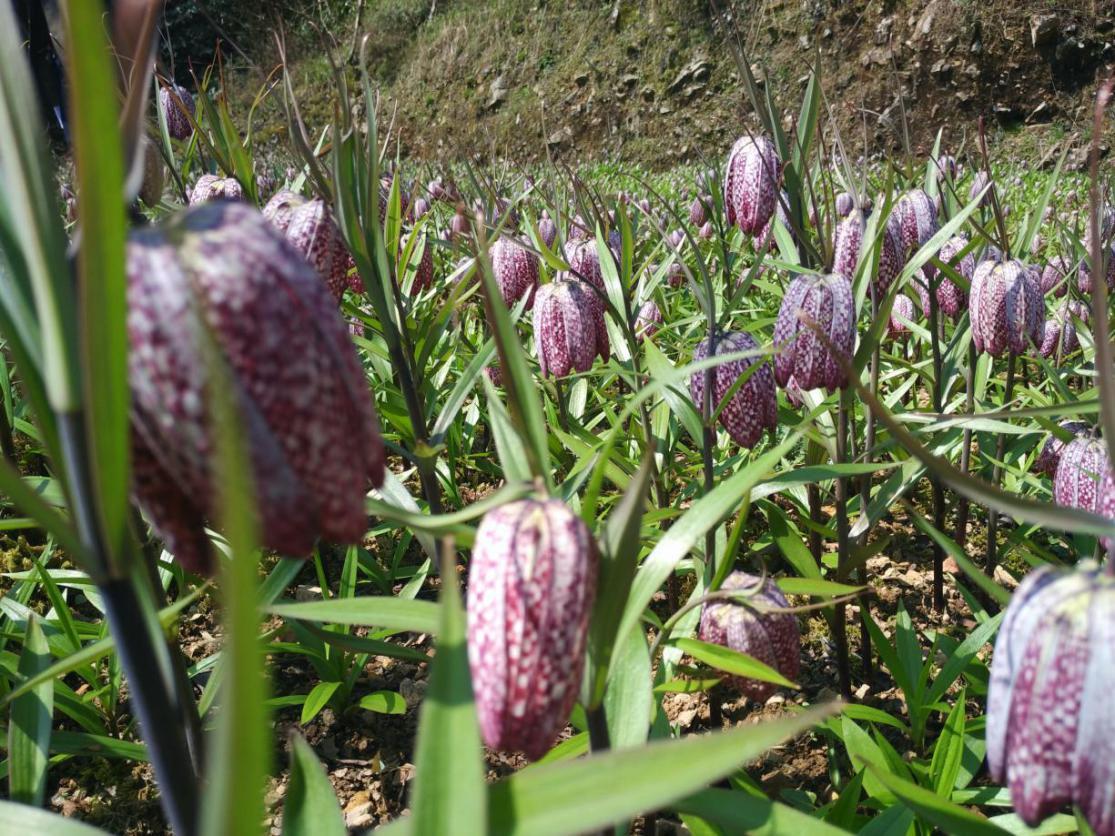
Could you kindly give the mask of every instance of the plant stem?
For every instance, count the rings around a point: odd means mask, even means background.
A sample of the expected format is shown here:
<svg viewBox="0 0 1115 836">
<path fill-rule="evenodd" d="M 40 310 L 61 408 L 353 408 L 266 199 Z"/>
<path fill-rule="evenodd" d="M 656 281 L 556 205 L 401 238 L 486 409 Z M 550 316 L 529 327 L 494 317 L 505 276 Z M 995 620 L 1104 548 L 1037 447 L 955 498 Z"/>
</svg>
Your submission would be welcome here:
<svg viewBox="0 0 1115 836">
<path fill-rule="evenodd" d="M 943 407 L 942 381 L 943 367 L 941 351 L 941 322 L 937 297 L 937 283 L 941 280 L 938 273 L 936 280 L 927 276 L 930 314 L 930 326 L 933 367 L 932 402 L 934 412 L 940 415 Z M 944 548 L 934 540 L 933 549 L 933 606 L 936 611 L 942 611 L 944 607 L 943 586 L 943 572 Z M 930 477 L 933 502 L 934 524 L 938 531 L 943 531 L 945 516 L 945 499 L 943 486 L 939 478 L 934 475 Z"/>
<path fill-rule="evenodd" d="M 126 561 L 127 555 L 111 553 L 102 530 L 90 473 L 90 455 L 82 412 L 58 413 L 59 436 L 68 476 L 72 513 L 79 535 L 93 564 L 88 568 L 97 584 L 110 633 L 116 642 L 116 653 L 129 686 L 131 699 L 159 789 L 161 806 L 176 836 L 194 836 L 198 833 L 199 777 L 193 768 L 194 760 L 182 720 L 187 712 L 166 639 L 162 632 L 146 571 Z"/>
<path fill-rule="evenodd" d="M 603 703 L 593 708 L 586 708 L 585 712 L 590 742 L 590 750 L 595 754 L 607 751 L 610 747 L 610 739 L 605 709 Z"/>
<path fill-rule="evenodd" d="M 100 584 L 99 589 L 111 634 L 115 638 L 117 654 L 130 687 L 130 697 L 158 784 L 161 804 L 173 832 L 179 836 L 193 836 L 198 833 L 199 802 L 197 777 L 192 768 L 193 760 L 181 720 L 186 710 L 172 684 L 173 678 L 167 667 L 169 657 L 165 641 L 158 629 L 158 621 L 149 598 L 140 594 L 132 579 L 112 579 Z"/>
<path fill-rule="evenodd" d="M 996 539 L 998 523 L 998 512 L 992 508 L 988 508 L 988 514 L 986 556 L 985 567 L 988 574 L 993 575 L 997 559 L 997 548 Z M 1006 434 L 999 434 L 996 449 L 996 459 L 992 476 L 992 483 L 994 487 L 999 487 L 1002 474 L 1001 462 L 1005 453 Z M 1005 410 L 1013 398 L 1015 375 L 1016 357 L 1013 353 L 1009 355 L 1005 398 L 1003 404 Z"/>
<path fill-rule="evenodd" d="M 974 344 L 970 342 L 968 348 L 968 363 L 966 371 L 966 395 L 965 410 L 967 415 L 971 416 L 974 411 L 975 386 L 974 377 L 978 356 Z M 966 541 L 969 512 L 969 499 L 962 494 L 958 502 L 955 535 L 954 540 L 963 547 Z M 970 427 L 964 429 L 963 434 L 960 468 L 964 474 L 970 473 L 971 448 L 973 433 Z"/>
<path fill-rule="evenodd" d="M 836 478 L 836 504 L 838 551 L 837 582 L 845 582 L 849 555 L 849 529 L 847 511 L 848 488 L 846 476 L 841 475 Z M 836 645 L 838 670 L 841 693 L 847 700 L 851 696 L 850 669 L 846 622 L 846 602 L 838 602 L 835 608 L 834 617 L 834 640 Z M 847 388 L 840 393 L 837 419 L 836 438 L 836 452 L 837 464 L 845 464 L 847 455 L 848 405 L 849 396 Z"/>
<path fill-rule="evenodd" d="M 823 522 L 822 518 L 820 488 L 816 483 L 810 483 L 807 487 L 807 491 L 810 519 L 813 524 L 809 533 L 810 550 L 818 567 L 822 566 L 822 542 L 819 528 Z"/>
<path fill-rule="evenodd" d="M 868 628 L 868 594 L 861 599 L 861 655 L 864 679 L 869 681 L 873 676 L 873 667 L 871 645 L 871 635 Z M 875 417 L 869 407 L 865 406 L 865 436 L 863 459 L 865 463 L 870 462 L 875 440 Z M 869 383 L 872 393 L 878 396 L 878 389 L 881 349 L 877 341 L 872 353 Z M 871 474 L 865 474 L 861 477 L 860 490 L 860 500 L 861 514 L 866 514 L 870 498 Z M 872 321 L 877 320 L 879 314 L 877 290 L 873 281 L 870 286 L 872 310 Z M 862 565 L 858 568 L 857 575 L 859 585 L 866 587 L 868 582 L 866 565 Z M 866 528 L 858 539 L 858 545 L 862 546 L 867 542 L 869 532 Z"/>
<path fill-rule="evenodd" d="M 554 378 L 555 397 L 557 401 L 559 425 L 563 432 L 569 433 L 568 413 L 565 388 L 560 378 Z"/>
</svg>

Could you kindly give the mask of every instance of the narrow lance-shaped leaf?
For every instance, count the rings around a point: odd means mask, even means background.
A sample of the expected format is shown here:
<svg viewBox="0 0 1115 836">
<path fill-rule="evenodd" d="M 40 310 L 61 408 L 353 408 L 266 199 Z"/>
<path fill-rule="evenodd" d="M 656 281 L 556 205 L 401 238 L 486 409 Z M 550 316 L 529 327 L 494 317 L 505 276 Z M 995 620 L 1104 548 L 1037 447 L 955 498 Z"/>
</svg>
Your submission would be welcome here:
<svg viewBox="0 0 1115 836">
<path fill-rule="evenodd" d="M 91 487 L 97 498 L 95 505 L 106 558 L 113 562 L 123 555 L 127 534 L 129 473 L 128 412 L 129 404 L 124 254 L 126 223 L 122 202 L 124 175 L 116 96 L 105 94 L 115 86 L 105 42 L 97 34 L 103 32 L 103 11 L 94 4 L 70 3 L 63 18 L 67 27 L 67 56 L 74 153 L 80 199 L 78 205 L 80 233 L 77 261 L 81 326 L 76 332 L 81 341 L 83 403 L 91 464 Z M 139 143 L 137 154 L 154 153 L 153 144 Z M 150 45 L 138 44 L 139 55 L 149 51 Z M 147 87 L 132 92 L 144 100 Z"/>
<path fill-rule="evenodd" d="M 13 800 L 36 807 L 42 805 L 45 789 L 53 719 L 54 689 L 52 680 L 46 680 L 12 702 L 8 728 L 9 794 Z M 51 654 L 39 619 L 32 615 L 27 624 L 24 648 L 20 656 L 18 669 L 21 676 L 27 678 L 38 674 L 50 664 Z"/>
<path fill-rule="evenodd" d="M 479 834 L 487 831 L 486 789 L 479 727 L 472 690 L 467 652 L 465 615 L 456 581 L 455 550 L 451 538 L 442 543 L 442 586 L 437 650 L 430 674 L 429 687 L 421 709 L 415 752 L 416 777 L 410 821 L 416 834 Z"/>
</svg>

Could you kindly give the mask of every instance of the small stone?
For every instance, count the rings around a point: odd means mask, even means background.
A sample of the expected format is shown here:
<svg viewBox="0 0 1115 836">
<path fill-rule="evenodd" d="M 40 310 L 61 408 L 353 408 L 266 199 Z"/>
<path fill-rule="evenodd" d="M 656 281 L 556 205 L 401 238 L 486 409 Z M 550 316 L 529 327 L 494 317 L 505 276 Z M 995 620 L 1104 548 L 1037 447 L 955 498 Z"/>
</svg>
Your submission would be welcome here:
<svg viewBox="0 0 1115 836">
<path fill-rule="evenodd" d="M 1037 14 L 1032 16 L 1030 22 L 1032 43 L 1034 47 L 1044 46 L 1054 41 L 1060 30 L 1060 23 L 1057 14 Z"/>
</svg>

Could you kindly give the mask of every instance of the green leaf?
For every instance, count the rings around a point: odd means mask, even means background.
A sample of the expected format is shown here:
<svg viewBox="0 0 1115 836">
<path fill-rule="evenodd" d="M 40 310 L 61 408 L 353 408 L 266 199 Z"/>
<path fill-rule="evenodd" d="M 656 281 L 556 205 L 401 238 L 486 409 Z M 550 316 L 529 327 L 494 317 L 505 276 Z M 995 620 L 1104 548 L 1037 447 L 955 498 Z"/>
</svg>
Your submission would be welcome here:
<svg viewBox="0 0 1115 836">
<path fill-rule="evenodd" d="M 789 832 L 799 836 L 846 836 L 846 831 L 786 805 L 736 790 L 707 789 L 672 804 L 670 808 L 682 814 L 692 814 L 722 827 L 728 833 L 740 834 L 745 833 L 755 836 L 783 836 Z"/>
<path fill-rule="evenodd" d="M 634 579 L 617 635 L 625 635 L 639 620 L 653 596 L 677 564 L 710 529 L 719 524 L 759 481 L 766 477 L 788 451 L 797 443 L 801 429 L 794 429 L 783 442 L 752 461 L 693 504 L 667 531 L 643 563 Z"/>
<path fill-rule="evenodd" d="M 0 799 L 0 832 L 30 834 L 37 836 L 107 836 L 107 832 L 81 822 L 23 804 Z"/>
<path fill-rule="evenodd" d="M 334 681 L 318 682 L 307 695 L 302 707 L 300 722 L 303 726 L 312 720 L 327 704 L 341 684 L 341 681 Z"/>
<path fill-rule="evenodd" d="M 696 659 L 725 672 L 734 675 L 776 684 L 784 687 L 797 689 L 798 685 L 785 677 L 776 670 L 751 656 L 722 646 L 688 638 L 681 638 L 673 642 L 678 648 Z"/>
<path fill-rule="evenodd" d="M 1005 613 L 1002 612 L 984 622 L 971 632 L 949 657 L 927 692 L 925 700 L 925 704 L 933 704 L 943 697 L 947 690 L 996 631 Z"/>
<path fill-rule="evenodd" d="M 589 695 L 590 706 L 595 708 L 601 698 L 616 643 L 616 630 L 626 602 L 637 565 L 642 521 L 654 468 L 652 456 L 648 453 L 617 506 L 608 519 L 604 535 L 598 582 L 598 589 L 590 625 L 590 663 L 595 670 L 595 681 Z"/>
<path fill-rule="evenodd" d="M 263 830 L 265 788 L 270 769 L 272 746 L 270 712 L 267 708 L 268 692 L 260 634 L 259 561 L 255 490 L 244 431 L 229 376 L 230 372 L 212 343 L 206 345 L 206 359 L 211 379 L 211 423 L 216 429 L 214 482 L 219 488 L 216 504 L 228 544 L 229 556 L 219 562 L 224 643 L 221 652 L 221 703 L 207 756 L 207 787 L 200 807 L 201 833 L 253 835 Z"/>
<path fill-rule="evenodd" d="M 430 601 L 404 599 L 382 596 L 345 599 L 336 599 L 291 603 L 273 604 L 264 608 L 264 612 L 284 618 L 333 624 L 371 626 L 397 631 L 404 631 L 436 635 L 439 628 L 439 605 Z"/>
<path fill-rule="evenodd" d="M 935 745 L 930 770 L 935 791 L 939 796 L 948 797 L 954 789 L 964 753 L 965 743 L 964 739 L 966 722 L 965 711 L 966 690 L 962 690 L 956 698 L 954 706 L 948 716 Z"/>
<path fill-rule="evenodd" d="M 1058 836 L 1080 832 L 1092 833 L 1082 829 L 1074 816 L 1067 814 L 1057 814 L 1049 817 L 1036 827 L 1031 828 L 1016 814 L 1012 813 L 990 817 L 989 821 L 1008 832 L 1017 836 Z"/>
<path fill-rule="evenodd" d="M 528 768 L 489 788 L 489 822 L 492 833 L 538 836 L 560 836 L 590 832 L 622 822 L 647 811 L 668 808 L 788 738 L 820 722 L 840 706 L 836 704 L 811 709 L 799 715 L 721 732 L 653 743 L 640 747 Z M 376 831 L 391 836 L 417 832 L 412 816 L 397 821 Z"/>
<path fill-rule="evenodd" d="M 865 587 L 849 585 L 821 579 L 801 578 L 780 578 L 776 580 L 778 586 L 786 595 L 803 595 L 815 597 L 836 597 L 854 594 L 864 589 Z M 816 566 L 810 555 L 810 561 Z"/>
<path fill-rule="evenodd" d="M 821 707 L 793 717 L 714 734 L 693 736 L 524 771 L 490 788 L 490 821 L 493 832 L 537 836 L 583 833 L 616 824 L 649 810 L 672 806 L 673 802 L 716 780 L 790 736 L 809 727 L 832 709 Z"/>
<path fill-rule="evenodd" d="M 939 796 L 930 791 L 870 764 L 869 769 L 874 773 L 874 777 L 918 816 L 951 836 L 1000 836 L 1009 832 L 992 823 L 986 818 Z"/>
<path fill-rule="evenodd" d="M 610 745 L 615 749 L 625 749 L 645 743 L 654 708 L 651 662 L 644 631 L 637 627 L 631 631 L 616 652 L 604 699 L 604 705 L 608 724 Z"/>
<path fill-rule="evenodd" d="M 437 651 L 431 666 L 428 690 L 421 707 L 415 751 L 416 772 L 410 821 L 416 834 L 460 834 L 467 836 L 487 832 L 487 820 L 485 775 L 479 728 L 472 691 L 467 653 L 465 615 L 455 577 L 454 556 L 447 540 L 444 546 Z"/>
<path fill-rule="evenodd" d="M 40 686 L 43 682 L 57 679 L 82 667 L 97 661 L 112 653 L 115 647 L 115 641 L 109 636 L 86 645 L 76 652 L 52 664 L 40 672 L 23 681 L 9 693 L 0 699 L 0 707 Z M 202 585 L 158 612 L 158 623 L 165 629 L 170 627 L 180 613 L 195 603 L 211 587 Z"/>
<path fill-rule="evenodd" d="M 53 712 L 53 680 L 46 680 L 32 690 L 15 699 L 12 703 L 8 730 L 9 794 L 13 800 L 36 807 L 42 806 L 45 789 L 51 739 Z M 20 656 L 18 670 L 26 678 L 42 672 L 49 664 L 51 655 L 39 618 L 33 616 L 28 620 L 24 648 Z"/>
<path fill-rule="evenodd" d="M 859 771 L 876 764 L 878 771 L 868 769 L 864 774 L 864 786 L 870 796 L 887 805 L 894 803 L 895 795 L 879 777 L 878 772 L 889 769 L 886 757 L 869 735 L 847 716 L 841 718 L 840 732 L 846 751 L 854 769 Z"/>
<path fill-rule="evenodd" d="M 820 579 L 820 569 L 805 543 L 801 534 L 780 507 L 772 502 L 763 502 L 762 504 L 768 523 L 771 536 L 775 544 L 786 560 L 804 579 Z"/>
<path fill-rule="evenodd" d="M 106 94 L 116 87 L 115 71 L 104 38 L 103 9 L 94 4 L 71 4 L 63 17 L 66 27 L 70 115 L 77 182 L 80 242 L 77 252 L 77 287 L 81 325 L 73 336 L 80 340 L 85 428 L 92 465 L 90 474 L 107 555 L 110 561 L 123 555 L 127 537 L 130 447 L 129 440 L 129 402 L 124 254 L 126 231 L 123 158 L 116 96 Z M 153 143 L 147 142 L 146 153 L 155 153 Z"/>
<path fill-rule="evenodd" d="M 325 770 L 310 746 L 301 735 L 294 735 L 291 739 L 291 758 L 290 777 L 283 807 L 282 830 L 283 836 L 344 836 L 347 832 L 343 816 L 333 789 Z"/>
<path fill-rule="evenodd" d="M 387 690 L 380 690 L 364 696 L 360 700 L 358 704 L 361 708 L 377 713 L 398 715 L 405 714 L 407 706 L 405 701 L 399 693 Z"/>
</svg>

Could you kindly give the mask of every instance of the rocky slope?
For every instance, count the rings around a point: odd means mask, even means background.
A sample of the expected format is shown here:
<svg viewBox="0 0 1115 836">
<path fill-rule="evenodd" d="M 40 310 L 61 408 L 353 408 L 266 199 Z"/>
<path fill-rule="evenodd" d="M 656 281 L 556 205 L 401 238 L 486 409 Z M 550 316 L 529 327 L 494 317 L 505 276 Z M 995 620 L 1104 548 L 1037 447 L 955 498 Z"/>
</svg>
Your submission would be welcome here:
<svg viewBox="0 0 1115 836">
<path fill-rule="evenodd" d="M 405 152 L 427 158 L 502 157 L 537 161 L 552 153 L 567 159 L 622 157 L 661 166 L 721 153 L 751 116 L 740 82 L 733 44 L 742 45 L 755 71 L 790 120 L 795 114 L 810 64 L 821 68 L 829 118 L 850 153 L 901 150 L 907 131 L 914 150 L 928 148 L 940 126 L 949 148 L 971 147 L 979 117 L 983 115 L 994 138 L 1023 154 L 1041 156 L 1064 139 L 1076 146 L 1088 134 L 1096 82 L 1115 68 L 1115 4 L 1110 0 L 1015 0 L 871 0 L 733 0 L 563 0 L 456 0 L 422 0 L 390 0 L 366 9 L 359 29 L 368 33 L 371 62 L 395 115 Z M 337 41 L 348 53 L 349 33 L 337 33 Z M 313 76 L 303 60 L 295 72 Z"/>
</svg>

